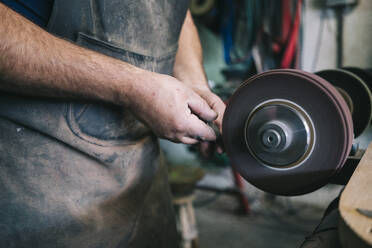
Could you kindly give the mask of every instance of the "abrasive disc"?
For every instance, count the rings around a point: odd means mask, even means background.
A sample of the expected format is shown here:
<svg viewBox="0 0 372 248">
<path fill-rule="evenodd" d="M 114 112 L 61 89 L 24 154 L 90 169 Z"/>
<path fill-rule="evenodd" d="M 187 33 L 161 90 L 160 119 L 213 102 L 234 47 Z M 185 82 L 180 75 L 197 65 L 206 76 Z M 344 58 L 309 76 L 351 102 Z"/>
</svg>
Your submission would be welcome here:
<svg viewBox="0 0 372 248">
<path fill-rule="evenodd" d="M 327 183 L 329 179 L 345 162 L 352 145 L 352 121 L 350 112 L 345 101 L 335 88 L 325 80 L 316 75 L 297 70 L 274 70 L 259 74 L 247 80 L 233 95 L 228 102 L 223 121 L 223 139 L 225 148 L 231 163 L 245 179 L 260 189 L 274 194 L 285 195 L 297 195 L 314 191 Z"/>
<path fill-rule="evenodd" d="M 342 69 L 346 70 L 353 73 L 363 80 L 363 81 L 368 87 L 371 92 L 372 90 L 372 72 L 367 70 L 356 67 L 343 67 Z"/>
<path fill-rule="evenodd" d="M 351 99 L 352 103 L 352 107 L 351 111 L 353 120 L 354 132 L 355 138 L 362 134 L 369 125 L 372 115 L 372 97 L 371 92 L 366 83 L 357 75 L 352 72 L 346 70 L 340 69 L 333 69 L 331 70 L 326 70 L 320 71 L 315 74 L 325 79 L 342 92 L 346 93 L 347 97 Z"/>
</svg>

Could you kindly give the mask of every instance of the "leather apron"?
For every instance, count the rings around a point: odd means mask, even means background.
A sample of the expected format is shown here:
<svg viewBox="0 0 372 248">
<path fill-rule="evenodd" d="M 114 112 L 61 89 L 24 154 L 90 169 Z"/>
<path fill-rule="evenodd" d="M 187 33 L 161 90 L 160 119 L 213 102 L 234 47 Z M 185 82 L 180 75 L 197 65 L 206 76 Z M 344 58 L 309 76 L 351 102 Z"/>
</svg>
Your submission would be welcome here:
<svg viewBox="0 0 372 248">
<path fill-rule="evenodd" d="M 107 104 L 81 101 L 71 101 L 34 97 L 27 97 L 0 92 L 0 247 L 150 247 L 177 248 L 178 238 L 167 177 L 167 169 L 160 160 L 158 141 L 149 129 L 135 118 L 128 110 Z M 55 0 L 52 15 L 47 28 L 50 32 L 88 48 L 130 63 L 145 69 L 171 75 L 180 32 L 188 6 L 188 0 Z"/>
</svg>

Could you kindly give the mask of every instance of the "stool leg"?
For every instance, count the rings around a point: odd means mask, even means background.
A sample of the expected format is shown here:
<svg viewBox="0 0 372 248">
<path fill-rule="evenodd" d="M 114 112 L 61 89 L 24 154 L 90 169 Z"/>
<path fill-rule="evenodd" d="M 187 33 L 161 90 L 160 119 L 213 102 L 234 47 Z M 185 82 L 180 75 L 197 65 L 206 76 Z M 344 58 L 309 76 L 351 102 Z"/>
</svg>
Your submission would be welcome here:
<svg viewBox="0 0 372 248">
<path fill-rule="evenodd" d="M 249 215 L 250 213 L 250 208 L 248 200 L 244 193 L 244 189 L 243 180 L 239 173 L 234 169 L 232 169 L 233 174 L 234 178 L 235 185 L 237 188 L 239 192 L 239 198 L 241 205 L 242 208 L 245 214 Z"/>
<path fill-rule="evenodd" d="M 182 239 L 181 244 L 181 248 L 198 248 L 198 233 L 197 229 L 195 213 L 193 205 L 193 196 L 189 197 L 178 198 L 173 201 L 176 208 L 178 227 Z"/>
</svg>

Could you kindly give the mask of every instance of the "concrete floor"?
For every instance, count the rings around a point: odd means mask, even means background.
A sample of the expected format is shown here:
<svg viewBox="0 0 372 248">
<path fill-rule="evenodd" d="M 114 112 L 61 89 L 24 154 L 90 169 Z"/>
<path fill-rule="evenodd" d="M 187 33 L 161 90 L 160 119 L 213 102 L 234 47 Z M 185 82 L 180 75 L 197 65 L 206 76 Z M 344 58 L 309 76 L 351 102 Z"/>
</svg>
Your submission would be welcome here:
<svg viewBox="0 0 372 248">
<path fill-rule="evenodd" d="M 236 196 L 221 193 L 216 200 L 215 193 L 197 190 L 195 205 L 205 205 L 202 207 L 196 207 L 196 215 L 199 231 L 200 248 L 243 248 L 247 247 L 258 248 L 294 248 L 299 247 L 304 240 L 314 229 L 319 222 L 326 208 L 332 200 L 337 197 L 342 187 L 335 185 L 328 185 L 312 193 L 300 196 L 292 197 L 272 197 L 244 181 L 244 191 L 249 199 L 252 214 L 248 216 L 239 213 L 239 203 Z M 178 164 L 194 166 L 200 166 L 202 163 L 183 145 L 175 144 L 162 140 L 161 143 L 168 160 L 174 164 Z M 234 185 L 230 167 L 223 168 L 207 169 L 204 167 L 207 173 L 205 177 L 199 182 L 199 186 L 211 187 L 221 189 L 232 188 Z"/>
<path fill-rule="evenodd" d="M 245 247 L 264 248 L 284 248 L 298 247 L 307 235 L 309 235 L 318 223 L 324 210 L 320 208 L 289 200 L 275 200 L 271 199 L 267 200 L 259 199 L 260 203 L 256 203 L 252 205 L 252 213 L 249 215 L 243 215 L 239 210 L 239 203 L 235 196 L 223 194 L 218 197 L 218 199 L 207 205 L 200 207 L 196 207 L 196 215 L 199 232 L 200 248 L 241 248 Z M 207 201 L 206 199 L 214 198 L 214 193 L 207 193 L 198 191 L 197 195 L 196 204 Z"/>
<path fill-rule="evenodd" d="M 337 197 L 342 187 L 335 185 L 328 185 L 312 193 L 300 196 L 292 197 L 287 197 L 273 196 L 265 193 L 246 182 L 244 184 L 244 191 L 250 203 L 251 215 L 243 215 L 237 195 L 223 193 L 219 194 L 210 191 L 200 190 L 196 190 L 195 208 L 197 221 L 199 230 L 200 248 L 243 248 L 247 247 L 260 248 L 294 248 L 299 247 L 304 240 L 314 229 L 318 224 L 326 208 L 333 199 Z M 228 168 L 214 171 L 207 171 L 207 174 L 199 184 L 200 185 L 217 187 L 221 189 L 233 187 L 233 181 L 231 177 L 231 170 Z"/>
</svg>

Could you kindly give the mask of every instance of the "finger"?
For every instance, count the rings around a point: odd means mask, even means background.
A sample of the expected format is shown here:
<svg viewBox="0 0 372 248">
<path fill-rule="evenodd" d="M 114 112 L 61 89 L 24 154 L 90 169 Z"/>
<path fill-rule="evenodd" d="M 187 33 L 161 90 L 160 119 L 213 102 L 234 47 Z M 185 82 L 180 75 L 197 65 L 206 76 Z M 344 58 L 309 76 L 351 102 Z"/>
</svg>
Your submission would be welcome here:
<svg viewBox="0 0 372 248">
<path fill-rule="evenodd" d="M 196 139 L 195 139 L 188 137 L 182 137 L 181 139 L 180 137 L 180 142 L 186 144 L 192 145 L 193 144 L 197 144 L 199 141 Z"/>
<path fill-rule="evenodd" d="M 209 158 L 211 153 L 211 142 L 200 142 L 199 147 L 199 151 L 200 155 L 204 158 Z"/>
<path fill-rule="evenodd" d="M 223 118 L 225 110 L 226 107 L 224 103 L 219 99 L 219 101 L 214 104 L 214 108 L 213 108 L 218 114 L 218 116 L 214 122 L 218 127 L 221 133 L 222 133 L 222 126 Z"/>
<path fill-rule="evenodd" d="M 217 127 L 219 131 L 220 134 L 222 134 L 222 129 L 223 117 L 218 117 L 214 122 L 214 123 Z"/>
<path fill-rule="evenodd" d="M 220 135 L 221 137 L 221 133 L 218 125 L 215 123 L 216 121 L 212 122 L 209 122 L 208 125 L 214 130 L 215 134 L 217 137 L 217 139 Z"/>
<path fill-rule="evenodd" d="M 216 119 L 218 114 L 207 104 L 207 102 L 197 95 L 195 93 L 195 97 L 187 103 L 192 113 L 199 117 L 201 119 L 207 122 L 208 122 L 212 121 Z"/>
<path fill-rule="evenodd" d="M 219 146 L 218 144 L 216 149 L 218 154 L 222 154 L 224 151 L 223 145 L 222 147 L 219 143 Z"/>
<path fill-rule="evenodd" d="M 224 152 L 225 152 L 225 150 L 223 142 L 222 134 L 220 132 L 220 135 L 218 137 L 216 141 L 217 147 L 217 149 L 216 147 L 218 153 L 221 154 Z"/>
<path fill-rule="evenodd" d="M 198 118 L 196 115 L 192 114 L 191 113 L 189 121 L 189 124 L 186 130 L 187 135 L 186 136 L 194 139 L 198 139 L 200 141 L 212 141 L 216 140 L 216 136 L 214 130 L 209 126 Z"/>
<path fill-rule="evenodd" d="M 207 94 L 202 95 L 209 105 L 218 115 L 215 121 L 214 122 L 217 126 L 221 133 L 222 131 L 222 123 L 223 117 L 225 110 L 226 106 L 224 102 L 216 95 L 211 92 L 210 92 Z"/>
</svg>

